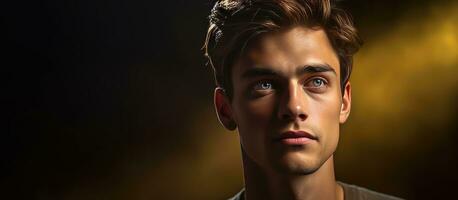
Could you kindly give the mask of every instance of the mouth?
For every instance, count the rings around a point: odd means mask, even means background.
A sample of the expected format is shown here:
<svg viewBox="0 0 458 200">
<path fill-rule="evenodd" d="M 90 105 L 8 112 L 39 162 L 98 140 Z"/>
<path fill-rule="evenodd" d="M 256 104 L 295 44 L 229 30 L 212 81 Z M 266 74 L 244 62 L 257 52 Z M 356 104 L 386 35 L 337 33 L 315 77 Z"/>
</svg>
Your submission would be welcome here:
<svg viewBox="0 0 458 200">
<path fill-rule="evenodd" d="M 287 131 L 282 133 L 277 137 L 273 139 L 275 140 L 273 141 L 281 143 L 285 145 L 304 145 L 318 140 L 317 137 L 307 132 L 303 131 Z"/>
</svg>

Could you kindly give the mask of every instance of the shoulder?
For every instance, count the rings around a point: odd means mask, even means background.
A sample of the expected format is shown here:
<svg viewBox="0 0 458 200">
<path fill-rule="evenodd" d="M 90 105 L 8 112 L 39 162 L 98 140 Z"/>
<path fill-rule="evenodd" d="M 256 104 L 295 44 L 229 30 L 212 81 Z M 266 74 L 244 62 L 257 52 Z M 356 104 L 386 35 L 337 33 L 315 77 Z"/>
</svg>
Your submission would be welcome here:
<svg viewBox="0 0 458 200">
<path fill-rule="evenodd" d="M 242 188 L 240 192 L 237 193 L 237 194 L 227 200 L 244 200 L 244 196 L 245 188 Z"/>
<path fill-rule="evenodd" d="M 400 198 L 396 197 L 385 194 L 384 194 L 370 190 L 366 188 L 361 187 L 354 185 L 348 184 L 341 182 L 337 182 L 343 187 L 344 193 L 344 199 L 347 200 L 403 200 Z M 227 200 L 244 200 L 244 196 L 245 188 L 242 188 L 237 194 Z"/>
<path fill-rule="evenodd" d="M 361 187 L 354 185 L 348 184 L 341 182 L 337 182 L 343 187 L 344 193 L 344 199 L 347 200 L 403 200 L 400 198 L 396 197 L 385 194 L 384 194 L 370 190 L 366 188 Z"/>
</svg>

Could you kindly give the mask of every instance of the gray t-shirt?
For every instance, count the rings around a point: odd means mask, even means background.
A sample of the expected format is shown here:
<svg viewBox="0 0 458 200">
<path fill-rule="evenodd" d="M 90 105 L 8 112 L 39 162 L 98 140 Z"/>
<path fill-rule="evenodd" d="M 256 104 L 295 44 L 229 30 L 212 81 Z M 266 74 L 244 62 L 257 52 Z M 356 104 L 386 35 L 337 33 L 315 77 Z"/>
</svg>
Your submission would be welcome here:
<svg viewBox="0 0 458 200">
<path fill-rule="evenodd" d="M 338 185 L 339 184 L 343 187 L 344 193 L 344 200 L 403 200 L 400 198 L 380 193 L 361 187 L 354 185 L 348 184 L 338 181 Z M 245 200 L 244 195 L 245 191 L 244 187 L 242 190 L 233 197 L 228 200 Z"/>
</svg>

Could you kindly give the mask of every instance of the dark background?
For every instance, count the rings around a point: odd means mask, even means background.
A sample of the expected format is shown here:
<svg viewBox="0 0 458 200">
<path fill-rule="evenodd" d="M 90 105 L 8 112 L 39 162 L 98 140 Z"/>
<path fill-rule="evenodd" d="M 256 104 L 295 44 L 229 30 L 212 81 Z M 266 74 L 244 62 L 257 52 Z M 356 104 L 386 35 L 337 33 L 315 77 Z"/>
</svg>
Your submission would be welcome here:
<svg viewBox="0 0 458 200">
<path fill-rule="evenodd" d="M 212 103 L 213 82 L 212 75 L 201 50 L 208 23 L 206 18 L 212 6 L 211 1 L 47 1 L 7 1 L 1 5 L 1 86 L 1 102 L 2 124 L 0 140 L 1 166 L 0 199 L 226 199 L 243 187 L 237 134 L 224 131 L 215 118 Z M 352 14 L 366 44 L 355 59 L 353 110 L 351 119 L 343 128 L 341 142 L 336 157 L 337 179 L 409 199 L 442 199 L 453 195 L 458 177 L 457 125 L 458 113 L 457 49 L 458 3 L 450 1 L 396 0 L 376 1 L 355 0 L 342 3 Z"/>
</svg>

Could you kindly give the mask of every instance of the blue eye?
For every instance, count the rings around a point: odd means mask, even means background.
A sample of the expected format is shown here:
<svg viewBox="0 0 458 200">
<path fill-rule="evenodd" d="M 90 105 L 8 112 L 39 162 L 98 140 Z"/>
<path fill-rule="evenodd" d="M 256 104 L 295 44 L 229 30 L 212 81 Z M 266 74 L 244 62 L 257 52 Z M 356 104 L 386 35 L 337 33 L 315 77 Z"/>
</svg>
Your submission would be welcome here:
<svg viewBox="0 0 458 200">
<path fill-rule="evenodd" d="M 312 89 L 316 91 L 318 90 L 321 91 L 326 88 L 328 83 L 327 82 L 325 79 L 321 78 L 317 77 L 319 78 L 314 78 L 306 82 L 306 84 L 304 86 L 305 88 Z"/>
<path fill-rule="evenodd" d="M 313 87 L 322 87 L 320 86 L 324 85 L 324 81 L 321 79 L 313 79 L 312 82 Z"/>
<path fill-rule="evenodd" d="M 254 87 L 254 90 L 268 90 L 273 89 L 272 84 L 272 83 L 265 81 L 257 83 Z"/>
</svg>

